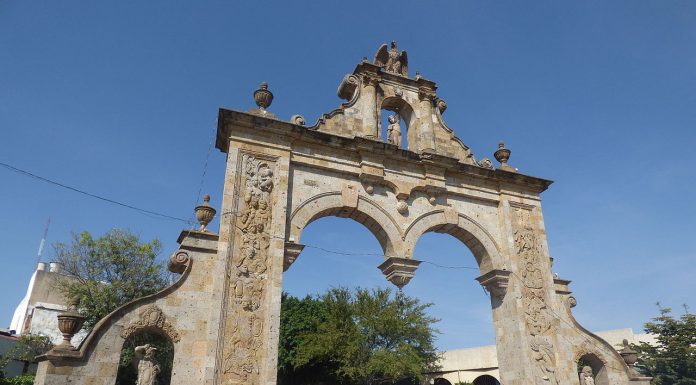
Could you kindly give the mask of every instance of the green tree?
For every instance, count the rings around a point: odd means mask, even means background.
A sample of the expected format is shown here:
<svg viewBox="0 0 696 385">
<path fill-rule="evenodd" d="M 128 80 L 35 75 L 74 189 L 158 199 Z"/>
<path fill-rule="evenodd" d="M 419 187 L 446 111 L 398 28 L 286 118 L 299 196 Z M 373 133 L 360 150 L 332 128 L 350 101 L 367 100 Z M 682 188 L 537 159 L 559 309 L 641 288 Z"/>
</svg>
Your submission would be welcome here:
<svg viewBox="0 0 696 385">
<path fill-rule="evenodd" d="M 649 322 L 645 324 L 645 331 L 655 336 L 657 342 L 655 346 L 645 343 L 634 345 L 634 349 L 639 353 L 638 367 L 646 375 L 653 377 L 653 385 L 696 385 L 696 316 L 685 307 L 685 313 L 678 318 L 673 317 L 669 308 L 660 308 L 660 315 Z"/>
<path fill-rule="evenodd" d="M 53 347 L 50 338 L 46 336 L 37 334 L 23 334 L 18 339 L 14 346 L 7 351 L 6 354 L 0 357 L 0 377 L 4 377 L 4 371 L 7 365 L 13 360 L 22 361 L 24 364 L 23 371 L 23 375 L 27 375 L 30 364 L 34 362 L 36 357 L 45 353 Z M 22 377 L 33 377 L 32 375 Z"/>
<path fill-rule="evenodd" d="M 362 385 L 373 385 L 408 380 L 423 380 L 422 372 L 431 372 L 437 369 L 438 356 L 433 344 L 435 331 L 432 326 L 437 320 L 426 315 L 425 311 L 432 304 L 422 304 L 416 299 L 406 296 L 399 292 L 394 295 L 390 289 L 358 289 L 354 292 L 344 288 L 335 288 L 318 298 L 323 304 L 323 312 L 313 316 L 308 326 L 296 337 L 297 341 L 292 350 L 290 361 L 285 361 L 287 357 L 281 357 L 281 362 L 292 362 L 294 369 L 300 369 L 317 365 L 327 368 L 335 383 Z"/>
<path fill-rule="evenodd" d="M 307 333 L 315 333 L 319 325 L 327 320 L 327 310 L 324 302 L 317 298 L 306 296 L 303 300 L 283 293 L 281 299 L 280 333 L 279 344 L 278 379 L 279 385 L 330 383 L 335 382 L 329 362 L 321 362 L 317 361 L 296 367 L 297 352 L 300 341 L 299 337 Z"/>
<path fill-rule="evenodd" d="M 74 235 L 71 244 L 59 243 L 54 245 L 56 261 L 62 263 L 66 279 L 58 281 L 58 287 L 67 298 L 80 298 L 80 313 L 87 317 L 85 324 L 88 328 L 93 326 L 102 318 L 118 307 L 137 298 L 152 294 L 164 288 L 167 282 L 163 267 L 156 259 L 162 246 L 158 240 L 153 240 L 147 243 L 141 243 L 139 237 L 132 233 L 117 229 L 113 229 L 106 234 L 96 239 L 87 231 Z"/>
</svg>

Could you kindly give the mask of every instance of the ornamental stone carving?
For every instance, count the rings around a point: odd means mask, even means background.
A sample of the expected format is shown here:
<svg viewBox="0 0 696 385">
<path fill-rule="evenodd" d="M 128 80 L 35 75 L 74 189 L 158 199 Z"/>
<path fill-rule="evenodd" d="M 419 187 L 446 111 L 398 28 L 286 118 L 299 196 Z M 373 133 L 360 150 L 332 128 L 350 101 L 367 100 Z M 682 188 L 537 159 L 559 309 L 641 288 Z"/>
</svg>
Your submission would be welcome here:
<svg viewBox="0 0 696 385">
<path fill-rule="evenodd" d="M 189 254 L 183 250 L 179 250 L 171 255 L 168 262 L 168 270 L 175 273 L 179 273 L 179 274 L 184 272 L 190 260 Z"/>
<path fill-rule="evenodd" d="M 580 381 L 581 385 L 595 385 L 594 377 L 592 369 L 590 366 L 584 366 L 580 374 Z"/>
<path fill-rule="evenodd" d="M 393 114 L 388 117 L 389 125 L 387 129 L 387 142 L 395 145 L 400 147 L 402 140 L 402 133 L 400 125 L 400 118 L 398 114 Z"/>
<path fill-rule="evenodd" d="M 406 51 L 399 52 L 395 41 L 392 41 L 389 49 L 387 49 L 387 45 L 383 44 L 379 49 L 376 55 L 375 54 L 374 64 L 382 68 L 387 72 L 392 73 L 406 77 L 408 76 L 408 59 Z"/>
<path fill-rule="evenodd" d="M 555 330 L 547 305 L 547 293 L 544 282 L 541 263 L 542 254 L 531 220 L 531 211 L 525 208 L 515 207 L 516 224 L 514 232 L 515 251 L 519 258 L 522 266 L 521 278 L 522 282 L 522 299 L 524 311 L 524 317 L 529 336 L 529 345 L 537 372 L 535 383 L 541 385 L 555 385 L 559 384 L 556 374 L 555 352 L 552 340 Z"/>
<path fill-rule="evenodd" d="M 259 383 L 261 349 L 263 345 L 262 334 L 264 328 L 265 310 L 262 306 L 265 294 L 265 288 L 269 266 L 268 255 L 270 240 L 268 228 L 271 220 L 273 181 L 273 163 L 245 153 L 241 165 L 243 172 L 241 186 L 242 191 L 241 206 L 237 223 L 235 240 L 238 244 L 238 252 L 233 252 L 231 278 L 227 301 L 228 317 L 223 338 L 223 383 Z"/>
<path fill-rule="evenodd" d="M 139 320 L 133 322 L 121 331 L 121 337 L 125 339 L 143 330 L 154 329 L 158 329 L 168 336 L 173 343 L 179 342 L 180 338 L 179 334 L 173 326 L 167 321 L 166 317 L 160 308 L 155 305 L 148 305 L 141 310 L 139 316 Z"/>
<path fill-rule="evenodd" d="M 134 358 L 136 361 L 136 365 L 138 373 L 136 385 L 157 385 L 157 375 L 161 372 L 161 367 L 155 357 L 157 348 L 148 344 L 144 345 L 135 347 L 134 352 Z"/>
</svg>

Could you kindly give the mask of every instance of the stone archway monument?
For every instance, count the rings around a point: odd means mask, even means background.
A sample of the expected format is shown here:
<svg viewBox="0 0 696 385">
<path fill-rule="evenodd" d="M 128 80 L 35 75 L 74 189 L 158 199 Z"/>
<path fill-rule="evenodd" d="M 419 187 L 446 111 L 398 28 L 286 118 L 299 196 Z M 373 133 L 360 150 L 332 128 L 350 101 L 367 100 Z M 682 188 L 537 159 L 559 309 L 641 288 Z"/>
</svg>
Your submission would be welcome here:
<svg viewBox="0 0 696 385">
<path fill-rule="evenodd" d="M 124 306 L 101 321 L 78 348 L 52 351 L 41 364 L 36 384 L 57 384 L 69 377 L 74 384 L 112 383 L 125 328 L 141 325 L 140 317 L 146 309 L 155 307 L 170 332 L 176 331 L 175 356 L 172 384 L 230 384 L 275 385 L 283 274 L 302 253 L 302 232 L 310 222 L 325 216 L 347 217 L 362 223 L 377 237 L 386 258 L 379 267 L 389 281 L 400 287 L 408 283 L 420 263 L 411 257 L 420 235 L 431 231 L 451 234 L 469 247 L 481 271 L 477 280 L 490 292 L 501 383 L 508 385 L 562 385 L 579 383 L 577 358 L 591 353 L 601 362 L 610 384 L 649 384 L 648 379 L 639 376 L 612 346 L 579 326 L 569 310 L 576 304 L 565 280 L 553 278 L 539 196 L 552 182 L 523 174 L 507 164 L 511 153 L 501 142 L 494 156 L 501 163 L 496 169 L 489 159 L 477 160 L 469 149 L 442 120 L 448 104 L 437 96 L 435 83 L 418 74 L 409 76 L 407 55 L 393 44 L 381 47 L 372 63 L 365 59 L 339 83 L 337 94 L 347 101 L 308 127 L 303 116 L 296 115 L 286 122 L 269 111 L 273 96 L 265 83 L 253 94 L 258 107 L 248 112 L 221 109 L 219 113 L 216 147 L 228 155 L 218 235 L 204 231 L 186 231 L 178 238 L 182 246 L 172 259 L 173 270 L 183 272 L 181 280 L 165 291 Z M 391 120 L 390 138 L 382 138 L 382 110 L 399 115 Z M 393 136 L 399 131 L 408 148 Z"/>
</svg>

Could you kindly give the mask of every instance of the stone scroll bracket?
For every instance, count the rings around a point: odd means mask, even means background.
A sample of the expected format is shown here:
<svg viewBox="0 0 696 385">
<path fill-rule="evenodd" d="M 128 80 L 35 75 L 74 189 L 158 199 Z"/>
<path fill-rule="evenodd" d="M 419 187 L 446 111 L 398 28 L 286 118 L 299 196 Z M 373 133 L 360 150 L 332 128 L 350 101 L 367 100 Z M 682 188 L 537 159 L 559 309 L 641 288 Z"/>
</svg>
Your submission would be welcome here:
<svg viewBox="0 0 696 385">
<path fill-rule="evenodd" d="M 494 269 L 476 278 L 477 281 L 493 296 L 502 299 L 505 295 L 507 291 L 509 283 L 509 279 L 511 272 L 507 270 L 498 269 Z"/>
</svg>

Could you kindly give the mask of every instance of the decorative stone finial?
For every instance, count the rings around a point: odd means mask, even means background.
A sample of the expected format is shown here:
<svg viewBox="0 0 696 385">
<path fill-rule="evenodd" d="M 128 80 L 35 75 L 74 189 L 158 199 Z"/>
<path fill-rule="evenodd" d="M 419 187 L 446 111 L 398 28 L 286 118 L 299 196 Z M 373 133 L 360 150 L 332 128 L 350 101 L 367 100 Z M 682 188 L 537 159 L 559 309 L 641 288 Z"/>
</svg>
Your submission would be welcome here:
<svg viewBox="0 0 696 385">
<path fill-rule="evenodd" d="M 204 232 L 208 231 L 206 226 L 210 223 L 216 214 L 216 210 L 209 205 L 210 196 L 206 194 L 203 198 L 204 202 L 203 204 L 195 207 L 195 215 L 201 226 L 200 226 L 199 230 Z"/>
<path fill-rule="evenodd" d="M 260 88 L 255 91 L 253 95 L 256 104 L 261 111 L 265 111 L 271 104 L 273 100 L 273 95 L 268 89 L 268 85 L 265 81 L 261 83 Z"/>
<path fill-rule="evenodd" d="M 58 323 L 58 327 L 63 337 L 63 341 L 54 349 L 65 350 L 75 350 L 75 347 L 71 344 L 71 340 L 76 333 L 81 329 L 87 317 L 80 315 L 77 311 L 80 301 L 80 297 L 73 297 L 70 301 L 68 310 L 62 312 L 57 315 Z"/>
<path fill-rule="evenodd" d="M 496 160 L 501 163 L 500 169 L 512 172 L 516 172 L 516 169 L 508 165 L 508 161 L 511 154 L 511 150 L 507 149 L 503 141 L 499 141 L 498 150 L 493 154 Z"/>
<path fill-rule="evenodd" d="M 622 357 L 624 361 L 629 367 L 629 368 L 633 368 L 634 365 L 637 361 L 638 355 L 636 351 L 630 348 L 627 338 L 622 340 L 623 348 L 619 352 Z"/>
</svg>

